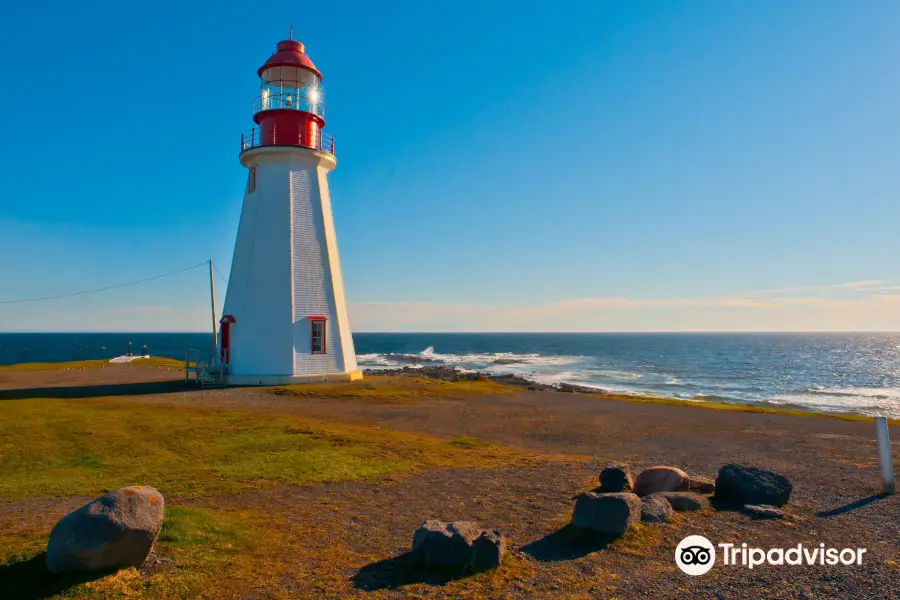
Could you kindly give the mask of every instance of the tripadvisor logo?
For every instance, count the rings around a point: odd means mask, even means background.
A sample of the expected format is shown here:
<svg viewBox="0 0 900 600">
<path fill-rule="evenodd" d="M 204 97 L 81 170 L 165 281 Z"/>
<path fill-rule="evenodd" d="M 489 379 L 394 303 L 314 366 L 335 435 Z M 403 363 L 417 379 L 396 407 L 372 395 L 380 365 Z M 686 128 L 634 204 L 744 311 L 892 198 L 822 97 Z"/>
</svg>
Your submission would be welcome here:
<svg viewBox="0 0 900 600">
<path fill-rule="evenodd" d="M 767 550 L 755 547 L 750 547 L 746 544 L 720 543 L 717 547 L 721 550 L 722 566 L 742 566 L 751 569 L 763 565 L 847 565 L 861 565 L 866 548 L 826 548 L 824 543 L 809 547 L 799 544 L 790 548 L 772 548 Z M 716 549 L 712 542 L 703 536 L 691 535 L 681 541 L 675 549 L 675 561 L 679 568 L 688 575 L 696 576 L 705 574 L 715 565 Z"/>
</svg>

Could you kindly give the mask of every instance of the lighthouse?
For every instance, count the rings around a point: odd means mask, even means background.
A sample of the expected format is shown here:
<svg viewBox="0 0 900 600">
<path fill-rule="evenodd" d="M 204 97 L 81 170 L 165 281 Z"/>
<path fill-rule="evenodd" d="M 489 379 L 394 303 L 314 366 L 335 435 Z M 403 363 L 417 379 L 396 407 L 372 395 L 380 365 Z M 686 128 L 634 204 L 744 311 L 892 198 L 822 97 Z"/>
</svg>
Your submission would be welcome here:
<svg viewBox="0 0 900 600">
<path fill-rule="evenodd" d="M 274 385 L 290 383 L 358 379 L 362 376 L 357 366 L 345 298 L 327 176 L 336 165 L 334 138 L 324 133 L 325 113 L 321 74 L 305 52 L 304 45 L 294 39 L 278 42 L 275 51 L 258 70 L 260 93 L 254 103 L 254 127 L 241 136 L 240 163 L 248 170 L 245 191 L 220 329 L 219 355 L 228 385 Z"/>
</svg>

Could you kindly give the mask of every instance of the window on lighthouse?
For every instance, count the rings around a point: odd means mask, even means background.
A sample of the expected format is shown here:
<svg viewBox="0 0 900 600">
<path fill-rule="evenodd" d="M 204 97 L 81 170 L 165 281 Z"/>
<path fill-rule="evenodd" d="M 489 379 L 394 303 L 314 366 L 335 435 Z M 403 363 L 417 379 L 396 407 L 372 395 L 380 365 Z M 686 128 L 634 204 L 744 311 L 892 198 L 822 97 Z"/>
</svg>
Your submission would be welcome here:
<svg viewBox="0 0 900 600">
<path fill-rule="evenodd" d="M 311 321 L 311 354 L 326 354 L 325 331 L 325 319 L 316 319 Z"/>
<path fill-rule="evenodd" d="M 248 176 L 247 191 L 248 194 L 254 193 L 256 189 L 256 167 L 250 167 Z"/>
</svg>

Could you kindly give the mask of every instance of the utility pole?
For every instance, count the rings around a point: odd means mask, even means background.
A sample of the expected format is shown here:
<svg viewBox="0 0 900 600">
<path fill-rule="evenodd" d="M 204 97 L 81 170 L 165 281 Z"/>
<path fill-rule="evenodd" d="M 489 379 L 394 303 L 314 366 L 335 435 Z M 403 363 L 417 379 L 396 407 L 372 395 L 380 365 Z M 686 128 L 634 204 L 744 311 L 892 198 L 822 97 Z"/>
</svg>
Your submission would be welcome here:
<svg viewBox="0 0 900 600">
<path fill-rule="evenodd" d="M 217 326 L 215 300 L 215 291 L 213 270 L 214 268 L 212 259 L 209 259 L 209 276 L 210 282 L 211 304 L 213 347 L 216 352 L 218 348 L 217 339 Z"/>
</svg>

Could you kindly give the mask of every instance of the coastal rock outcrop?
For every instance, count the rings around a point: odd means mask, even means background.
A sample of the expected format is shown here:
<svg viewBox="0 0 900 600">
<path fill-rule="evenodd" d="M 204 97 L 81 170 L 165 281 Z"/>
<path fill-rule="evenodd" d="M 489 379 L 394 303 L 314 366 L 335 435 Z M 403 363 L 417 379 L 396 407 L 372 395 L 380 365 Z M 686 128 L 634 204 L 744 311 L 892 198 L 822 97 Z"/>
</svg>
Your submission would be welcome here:
<svg viewBox="0 0 900 600">
<path fill-rule="evenodd" d="M 164 498 L 155 488 L 143 486 L 131 486 L 112 491 L 65 516 L 55 525 L 50 534 L 46 554 L 46 563 L 48 570 L 54 573 L 69 571 L 102 571 L 131 566 L 140 567 L 147 558 L 157 538 L 163 521 Z"/>
<path fill-rule="evenodd" d="M 654 493 L 663 492 L 686 491 L 689 487 L 690 478 L 685 472 L 678 468 L 666 466 L 655 466 L 642 471 L 634 481 L 634 490 L 637 495 L 644 496 Z"/>
<path fill-rule="evenodd" d="M 716 488 L 715 495 L 716 499 L 726 503 L 741 505 L 768 505 L 779 507 L 788 503 L 792 490 L 792 483 L 785 477 L 776 473 L 754 467 L 734 464 L 727 464 L 721 468 L 715 482 Z"/>
<path fill-rule="evenodd" d="M 709 506 L 710 504 L 709 500 L 705 497 L 692 492 L 657 492 L 644 498 L 655 498 L 666 501 L 674 510 L 679 512 L 700 510 Z"/>
<path fill-rule="evenodd" d="M 470 566 L 478 570 L 498 566 L 502 561 L 506 551 L 506 541 L 504 536 L 495 530 L 485 530 L 476 523 L 468 521 L 459 521 L 447 523 L 437 520 L 426 520 L 414 533 L 411 555 L 412 561 L 427 566 L 453 568 Z"/>
<path fill-rule="evenodd" d="M 674 512 L 670 503 L 664 498 L 658 497 L 654 494 L 641 499 L 642 503 L 641 521 L 646 522 L 666 522 L 673 516 Z"/>
<path fill-rule="evenodd" d="M 571 521 L 572 525 L 580 529 L 600 534 L 617 536 L 625 532 L 632 523 L 641 521 L 642 505 L 641 499 L 634 493 L 604 493 L 586 492 L 575 497 L 576 501 Z"/>
<path fill-rule="evenodd" d="M 711 493 L 715 492 L 715 479 L 702 476 L 690 475 L 689 490 L 701 493 Z"/>
<path fill-rule="evenodd" d="M 633 481 L 628 466 L 623 464 L 608 464 L 602 470 L 599 475 L 600 487 L 600 492 L 605 493 L 632 492 L 633 488 Z"/>
</svg>

